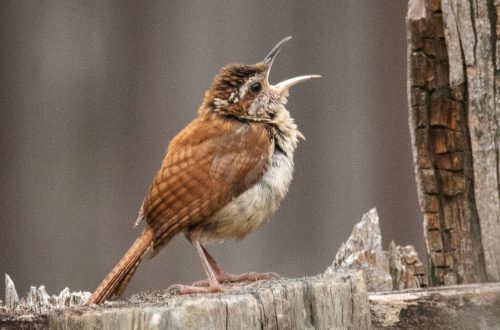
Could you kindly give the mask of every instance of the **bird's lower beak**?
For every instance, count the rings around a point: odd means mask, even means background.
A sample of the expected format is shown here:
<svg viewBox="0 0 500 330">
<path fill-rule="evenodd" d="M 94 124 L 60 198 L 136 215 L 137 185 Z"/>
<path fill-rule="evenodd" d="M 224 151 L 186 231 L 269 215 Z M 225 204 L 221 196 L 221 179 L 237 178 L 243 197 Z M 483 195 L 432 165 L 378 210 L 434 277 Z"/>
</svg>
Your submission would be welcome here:
<svg viewBox="0 0 500 330">
<path fill-rule="evenodd" d="M 271 87 L 275 90 L 281 95 L 287 92 L 289 88 L 301 82 L 309 80 L 315 78 L 320 78 L 320 75 L 305 75 L 285 80 Z M 289 41 L 292 38 L 289 36 L 280 41 L 270 52 L 262 62 L 267 65 L 267 79 L 268 77 L 274 60 L 285 42 Z"/>
<path fill-rule="evenodd" d="M 321 75 L 303 75 L 305 76 L 300 76 L 288 79 L 277 84 L 272 87 L 281 94 L 283 94 L 287 92 L 289 88 L 299 83 L 310 80 L 314 78 L 321 78 Z"/>
</svg>

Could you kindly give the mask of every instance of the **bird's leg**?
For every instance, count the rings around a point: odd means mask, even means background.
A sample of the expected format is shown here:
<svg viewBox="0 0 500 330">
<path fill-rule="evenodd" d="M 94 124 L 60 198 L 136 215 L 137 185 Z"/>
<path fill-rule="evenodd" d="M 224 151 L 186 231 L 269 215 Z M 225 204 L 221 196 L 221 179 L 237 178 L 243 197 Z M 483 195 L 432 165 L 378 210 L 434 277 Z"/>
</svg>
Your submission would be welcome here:
<svg viewBox="0 0 500 330">
<path fill-rule="evenodd" d="M 216 272 L 220 272 L 220 268 L 214 261 L 212 257 L 205 254 L 205 250 L 201 244 L 198 237 L 190 231 L 185 232 L 186 237 L 195 248 L 202 261 L 202 265 L 205 272 L 207 276 L 206 285 L 202 287 L 201 286 L 197 286 L 175 285 L 170 288 L 175 289 L 179 291 L 180 294 L 203 293 L 211 293 L 224 291 L 225 287 L 221 285 L 216 276 Z M 214 263 L 216 267 L 215 271 L 213 267 Z"/>
<path fill-rule="evenodd" d="M 218 280 L 220 281 L 219 277 L 224 277 L 222 276 L 229 274 L 224 271 L 210 254 L 204 246 L 200 243 L 201 246 L 204 253 L 206 257 L 208 262 L 211 266 L 214 271 L 215 275 L 216 275 Z"/>
<path fill-rule="evenodd" d="M 225 272 L 218 264 L 203 245 L 199 243 L 202 249 L 207 261 L 214 273 L 219 283 L 227 283 L 250 282 L 254 282 L 264 280 L 275 279 L 281 277 L 276 273 L 272 272 L 268 273 L 259 273 L 253 272 L 241 274 L 237 275 Z M 192 284 L 195 286 L 209 286 L 209 280 L 200 280 Z"/>
<path fill-rule="evenodd" d="M 191 286 L 183 285 L 172 285 L 169 289 L 177 290 L 180 294 L 203 293 L 210 293 L 226 291 L 231 289 L 231 286 L 225 286 L 220 283 L 254 282 L 272 279 L 279 278 L 279 275 L 275 273 L 248 273 L 237 275 L 226 273 L 218 264 L 201 243 L 197 235 L 191 231 L 186 231 L 185 235 L 188 240 L 195 248 L 202 261 L 203 268 L 207 276 L 207 280 L 204 280 L 196 282 Z"/>
</svg>

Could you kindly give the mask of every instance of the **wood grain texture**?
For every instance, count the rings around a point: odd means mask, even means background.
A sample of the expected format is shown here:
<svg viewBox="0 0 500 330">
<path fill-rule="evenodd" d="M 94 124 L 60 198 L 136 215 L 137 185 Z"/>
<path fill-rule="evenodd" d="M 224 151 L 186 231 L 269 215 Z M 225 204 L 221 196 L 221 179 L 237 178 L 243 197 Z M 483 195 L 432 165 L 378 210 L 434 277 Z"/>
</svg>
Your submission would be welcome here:
<svg viewBox="0 0 500 330">
<path fill-rule="evenodd" d="M 85 292 L 79 291 L 71 292 L 67 287 L 57 295 L 49 295 L 43 285 L 38 287 L 32 286 L 26 296 L 19 296 L 16 289 L 13 281 L 9 275 L 5 274 L 5 305 L 0 299 L 0 329 L 48 329 L 48 315 L 51 310 L 79 306 L 83 305 L 89 298 L 91 292 Z"/>
<path fill-rule="evenodd" d="M 500 322 L 500 283 L 492 283 L 490 284 L 476 284 L 412 290 L 406 290 L 395 292 L 373 293 L 369 295 L 373 329 L 453 329 L 457 330 L 498 329 Z"/>
<path fill-rule="evenodd" d="M 490 3 L 465 0 L 412 0 L 410 8 L 425 8 L 424 15 L 417 15 L 417 10 L 410 10 L 407 20 L 408 50 L 408 83 L 409 119 L 419 199 L 424 220 L 424 234 L 430 265 L 430 284 L 435 286 L 498 280 L 500 273 L 500 218 L 498 145 L 499 133 L 496 82 L 496 48 L 498 31 L 496 18 L 497 8 Z"/>
<path fill-rule="evenodd" d="M 52 312 L 49 316 L 50 327 L 54 329 L 98 329 L 102 328 L 137 329 L 347 329 L 370 329 L 370 314 L 366 289 L 363 278 L 360 273 L 344 272 L 329 276 L 323 275 L 298 279 L 283 279 L 262 283 L 254 288 L 246 288 L 234 293 L 181 296 L 173 296 L 163 292 L 152 292 L 134 296 L 130 299 L 130 303 L 118 302 L 105 304 L 98 307 L 85 307 L 77 309 Z"/>
<path fill-rule="evenodd" d="M 461 49 L 456 49 L 461 56 L 456 55 L 454 71 L 462 70 L 465 78 L 467 91 L 466 98 L 467 123 L 469 132 L 474 184 L 473 191 L 479 219 L 481 236 L 484 254 L 486 274 L 488 279 L 498 281 L 500 277 L 500 241 L 498 233 L 500 232 L 499 171 L 499 144 L 500 140 L 499 119 L 500 111 L 498 100 L 499 89 L 496 83 L 498 76 L 495 56 L 498 41 L 496 29 L 497 11 L 492 2 L 478 1 L 455 1 L 445 0 L 443 4 L 443 9 L 445 28 L 451 30 L 446 34 L 459 43 Z"/>
<path fill-rule="evenodd" d="M 471 53 L 469 58 L 464 56 L 463 61 L 466 74 L 468 95 L 467 110 L 474 174 L 474 192 L 479 219 L 485 260 L 486 272 L 489 280 L 500 281 L 500 199 L 499 162 L 500 124 L 500 88 L 497 83 L 500 74 L 496 65 L 495 55 L 498 38 L 495 32 L 496 12 L 492 1 L 471 1 L 450 2 L 450 7 L 462 5 L 468 9 L 467 15 L 471 20 L 470 25 L 462 24 L 462 20 L 449 21 L 450 25 L 457 24 L 462 47 L 464 54 Z"/>
<path fill-rule="evenodd" d="M 396 245 L 393 240 L 389 245 L 389 251 L 382 249 L 382 238 L 377 210 L 374 208 L 363 215 L 362 220 L 355 225 L 351 235 L 347 241 L 341 245 L 331 266 L 326 269 L 325 274 L 334 274 L 340 269 L 358 270 L 362 272 L 369 292 L 395 290 L 413 288 L 421 288 L 427 286 L 427 279 L 424 266 L 419 257 L 414 247 L 410 245 L 404 246 Z"/>
<path fill-rule="evenodd" d="M 500 283 L 478 284 L 384 292 L 367 293 L 364 281 L 359 273 L 338 272 L 333 275 L 271 281 L 254 288 L 235 293 L 183 296 L 171 296 L 163 291 L 147 292 L 134 296 L 128 301 L 109 302 L 103 305 L 90 307 L 81 305 L 84 299 L 72 300 L 67 298 L 87 296 L 91 293 L 71 292 L 66 288 L 60 295 L 42 299 L 47 295 L 41 287 L 37 290 L 37 298 L 30 302 L 31 289 L 27 298 L 21 297 L 15 311 L 0 304 L 0 329 L 45 329 L 49 327 L 59 329 L 96 329 L 109 328 L 134 329 L 338 329 L 497 329 L 500 322 Z"/>
</svg>

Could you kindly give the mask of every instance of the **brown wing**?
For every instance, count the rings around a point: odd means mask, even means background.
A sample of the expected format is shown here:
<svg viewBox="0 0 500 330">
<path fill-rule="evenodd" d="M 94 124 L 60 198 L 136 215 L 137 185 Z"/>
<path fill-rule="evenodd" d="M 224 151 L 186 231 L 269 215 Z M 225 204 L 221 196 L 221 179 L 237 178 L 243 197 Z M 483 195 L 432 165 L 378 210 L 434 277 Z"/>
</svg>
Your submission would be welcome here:
<svg viewBox="0 0 500 330">
<path fill-rule="evenodd" d="M 190 124 L 173 139 L 160 169 L 156 175 L 141 209 L 141 215 L 155 231 L 155 242 L 153 247 L 155 251 L 181 230 L 199 223 L 257 182 L 262 176 L 268 163 L 271 143 L 269 132 L 264 126 L 214 116 L 198 118 Z"/>
</svg>

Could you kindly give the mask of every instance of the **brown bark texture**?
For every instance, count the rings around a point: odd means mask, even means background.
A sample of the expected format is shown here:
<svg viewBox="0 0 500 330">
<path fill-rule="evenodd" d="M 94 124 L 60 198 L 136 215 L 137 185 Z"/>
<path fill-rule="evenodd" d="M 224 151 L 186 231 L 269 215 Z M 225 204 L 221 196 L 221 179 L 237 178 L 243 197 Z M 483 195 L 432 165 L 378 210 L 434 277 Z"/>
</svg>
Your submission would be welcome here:
<svg viewBox="0 0 500 330">
<path fill-rule="evenodd" d="M 500 94 L 496 83 L 500 76 L 497 67 L 497 42 L 500 29 L 497 23 L 497 16 L 500 0 L 479 1 L 465 0 L 410 0 L 407 21 L 408 51 L 408 78 L 409 120 L 419 200 L 423 216 L 425 242 L 430 266 L 429 278 L 431 285 L 448 285 L 500 280 L 500 227 L 499 178 L 499 109 L 498 105 Z"/>
</svg>

